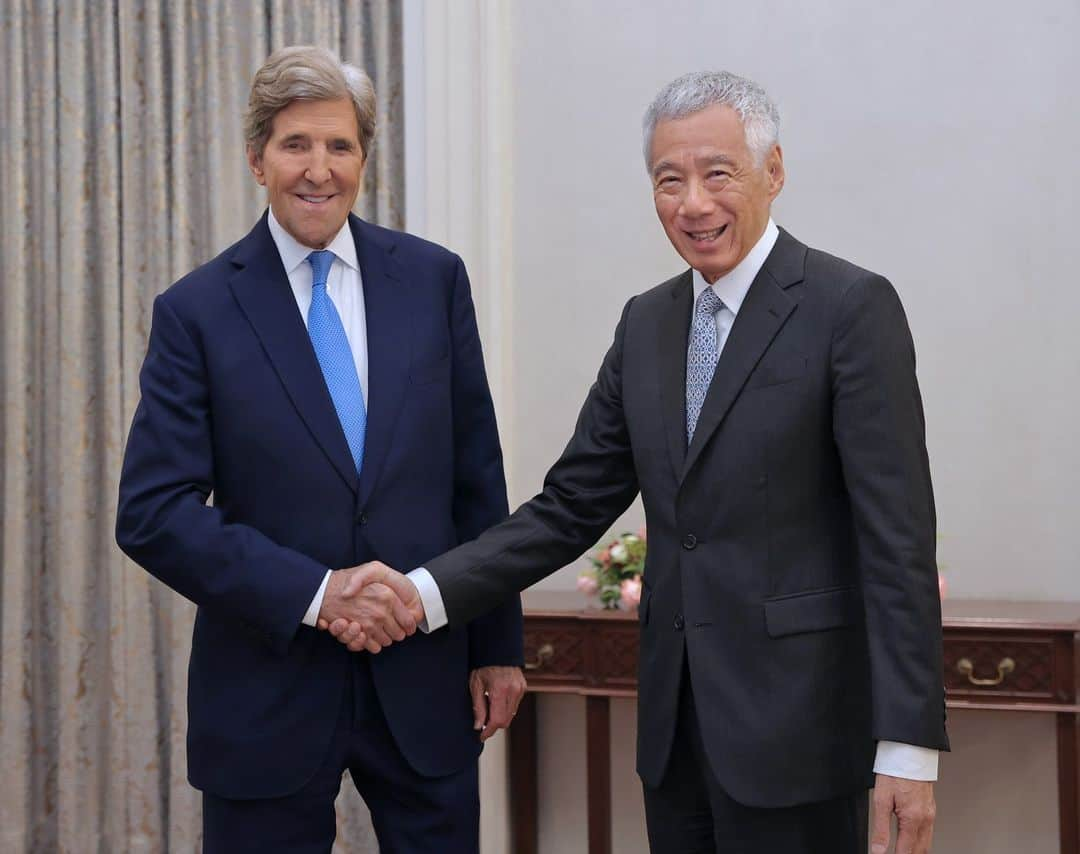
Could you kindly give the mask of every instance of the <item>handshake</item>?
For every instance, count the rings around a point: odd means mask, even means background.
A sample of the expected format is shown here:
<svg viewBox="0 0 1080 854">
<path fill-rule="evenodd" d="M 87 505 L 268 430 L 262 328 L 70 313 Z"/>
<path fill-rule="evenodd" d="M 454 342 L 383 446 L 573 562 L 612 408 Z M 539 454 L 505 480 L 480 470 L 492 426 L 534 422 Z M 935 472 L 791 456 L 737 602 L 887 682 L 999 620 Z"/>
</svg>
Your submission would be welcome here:
<svg viewBox="0 0 1080 854">
<path fill-rule="evenodd" d="M 327 584 L 317 622 L 319 630 L 327 630 L 351 651 L 377 653 L 390 644 L 413 634 L 426 616 L 417 588 L 409 578 L 380 562 L 371 562 L 354 567 L 333 571 Z"/>
</svg>

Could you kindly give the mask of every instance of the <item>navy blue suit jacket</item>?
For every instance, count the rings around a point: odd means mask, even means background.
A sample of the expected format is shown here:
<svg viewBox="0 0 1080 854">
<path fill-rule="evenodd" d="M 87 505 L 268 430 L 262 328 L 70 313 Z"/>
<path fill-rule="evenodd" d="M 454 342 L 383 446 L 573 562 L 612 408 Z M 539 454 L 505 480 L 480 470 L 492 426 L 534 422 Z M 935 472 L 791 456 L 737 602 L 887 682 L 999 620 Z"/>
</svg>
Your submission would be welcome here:
<svg viewBox="0 0 1080 854">
<path fill-rule="evenodd" d="M 368 420 L 364 466 L 358 475 L 264 215 L 249 235 L 169 288 L 155 300 L 149 345 L 140 379 L 142 396 L 128 438 L 119 493 L 117 542 L 130 557 L 198 606 L 189 671 L 188 776 L 195 787 L 229 798 L 277 797 L 293 792 L 307 781 L 325 756 L 350 674 L 350 654 L 333 638 L 301 623 L 325 572 L 376 559 L 406 571 L 485 530 L 508 514 L 502 460 L 467 275 L 459 257 L 434 244 L 349 217 L 364 285 L 369 357 Z M 480 754 L 466 685 L 471 668 L 521 662 L 521 609 L 517 597 L 457 631 L 418 634 L 371 657 L 372 678 L 390 729 L 406 760 L 423 776 L 440 776 L 459 770 Z"/>
</svg>

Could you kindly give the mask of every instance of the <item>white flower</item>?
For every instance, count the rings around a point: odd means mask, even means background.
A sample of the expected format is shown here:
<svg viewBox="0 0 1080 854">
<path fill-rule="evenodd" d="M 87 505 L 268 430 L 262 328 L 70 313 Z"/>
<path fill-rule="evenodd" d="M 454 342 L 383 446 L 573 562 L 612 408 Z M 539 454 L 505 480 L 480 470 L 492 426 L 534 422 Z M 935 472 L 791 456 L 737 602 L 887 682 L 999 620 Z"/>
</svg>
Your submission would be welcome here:
<svg viewBox="0 0 1080 854">
<path fill-rule="evenodd" d="M 620 543 L 611 547 L 610 552 L 610 556 L 613 562 L 618 563 L 624 563 L 628 555 L 625 547 Z"/>
</svg>

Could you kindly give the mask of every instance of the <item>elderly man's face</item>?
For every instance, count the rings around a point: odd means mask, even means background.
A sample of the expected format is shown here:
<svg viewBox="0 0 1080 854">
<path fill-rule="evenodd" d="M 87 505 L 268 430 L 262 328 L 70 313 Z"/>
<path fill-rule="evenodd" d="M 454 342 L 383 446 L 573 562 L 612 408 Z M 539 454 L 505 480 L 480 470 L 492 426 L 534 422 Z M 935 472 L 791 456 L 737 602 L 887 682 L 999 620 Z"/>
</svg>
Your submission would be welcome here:
<svg viewBox="0 0 1080 854">
<path fill-rule="evenodd" d="M 742 121 L 732 108 L 718 104 L 684 118 L 661 121 L 655 128 L 651 147 L 650 168 L 657 214 L 675 250 L 710 283 L 734 269 L 750 251 L 765 230 L 772 200 L 779 194 L 785 180 L 780 146 L 774 147 L 758 167 L 746 143 Z"/>
<path fill-rule="evenodd" d="M 294 101 L 274 116 L 272 133 L 261 156 L 248 149 L 249 166 L 258 183 L 267 187 L 269 202 L 274 215 L 285 230 L 301 243 L 314 249 L 322 249 L 333 239 L 345 221 L 358 195 L 365 164 L 354 107 L 348 99 L 337 100 Z"/>
</svg>

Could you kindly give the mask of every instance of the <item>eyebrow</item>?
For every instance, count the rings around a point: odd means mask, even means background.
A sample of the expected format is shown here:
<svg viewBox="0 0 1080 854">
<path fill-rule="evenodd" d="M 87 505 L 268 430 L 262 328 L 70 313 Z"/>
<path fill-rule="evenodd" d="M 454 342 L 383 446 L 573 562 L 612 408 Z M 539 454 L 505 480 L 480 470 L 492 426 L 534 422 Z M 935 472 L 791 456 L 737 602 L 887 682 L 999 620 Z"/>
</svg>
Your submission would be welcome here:
<svg viewBox="0 0 1080 854">
<path fill-rule="evenodd" d="M 309 140 L 308 134 L 297 132 L 284 137 L 279 144 L 284 145 L 294 141 L 301 142 L 305 142 Z M 357 145 L 356 141 L 346 137 L 334 138 L 329 142 L 333 145 L 344 144 L 350 149 L 355 149 Z"/>
<path fill-rule="evenodd" d="M 724 154 L 719 154 L 697 159 L 696 165 L 715 165 L 720 164 L 734 167 L 737 165 L 734 159 Z M 665 170 L 680 171 L 679 167 L 671 161 L 663 160 L 654 165 L 651 174 L 654 178 Z"/>
<path fill-rule="evenodd" d="M 666 170 L 676 170 L 676 166 L 670 161 L 663 160 L 654 165 L 651 171 L 651 176 L 655 177 L 662 172 Z"/>
</svg>

